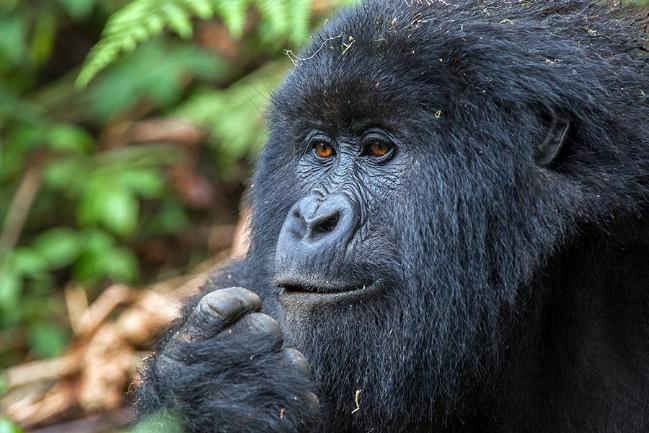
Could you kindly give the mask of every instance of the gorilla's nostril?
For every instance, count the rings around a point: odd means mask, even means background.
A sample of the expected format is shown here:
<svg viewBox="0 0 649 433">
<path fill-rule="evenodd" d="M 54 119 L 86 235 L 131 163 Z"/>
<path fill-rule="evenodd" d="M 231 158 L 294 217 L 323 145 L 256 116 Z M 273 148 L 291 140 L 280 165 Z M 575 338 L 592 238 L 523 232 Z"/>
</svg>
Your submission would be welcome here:
<svg viewBox="0 0 649 433">
<path fill-rule="evenodd" d="M 307 223 L 298 209 L 291 211 L 291 218 L 289 218 L 290 224 L 287 225 L 286 229 L 294 235 L 297 240 L 301 239 L 306 235 L 307 231 Z"/>
<path fill-rule="evenodd" d="M 333 214 L 322 219 L 318 221 L 313 225 L 312 230 L 314 234 L 324 234 L 333 231 L 336 227 L 340 218 L 340 211 Z"/>
</svg>

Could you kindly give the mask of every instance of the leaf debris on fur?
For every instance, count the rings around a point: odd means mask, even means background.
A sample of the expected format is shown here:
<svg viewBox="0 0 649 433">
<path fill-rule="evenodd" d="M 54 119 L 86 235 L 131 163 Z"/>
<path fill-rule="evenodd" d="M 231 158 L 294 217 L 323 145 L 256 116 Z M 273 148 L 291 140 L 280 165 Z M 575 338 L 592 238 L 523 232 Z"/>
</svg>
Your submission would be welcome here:
<svg viewBox="0 0 649 433">
<path fill-rule="evenodd" d="M 344 48 L 341 54 L 343 54 L 344 55 L 351 47 L 355 42 L 354 38 L 350 35 L 348 39 L 349 41 L 349 43 L 345 43 L 343 42 L 342 44 Z"/>
<path fill-rule="evenodd" d="M 355 393 L 354 400 L 356 408 L 351 412 L 353 414 L 359 411 L 360 409 L 360 400 L 361 390 L 356 390 Z"/>
<path fill-rule="evenodd" d="M 322 43 L 318 49 L 313 52 L 310 56 L 303 58 L 300 57 L 291 50 L 284 50 L 284 54 L 288 57 L 295 66 L 299 66 L 300 63 L 313 58 L 324 48 L 327 43 L 334 40 L 343 37 L 342 33 L 335 36 L 326 38 Z"/>
</svg>

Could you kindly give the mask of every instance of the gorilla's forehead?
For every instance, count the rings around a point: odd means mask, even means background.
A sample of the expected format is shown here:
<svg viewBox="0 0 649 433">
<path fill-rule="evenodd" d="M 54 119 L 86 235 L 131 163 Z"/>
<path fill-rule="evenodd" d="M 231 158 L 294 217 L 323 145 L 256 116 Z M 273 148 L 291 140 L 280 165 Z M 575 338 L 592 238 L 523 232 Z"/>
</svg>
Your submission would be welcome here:
<svg viewBox="0 0 649 433">
<path fill-rule="evenodd" d="M 292 119 L 311 119 L 325 123 L 348 126 L 352 124 L 372 123 L 374 119 L 380 119 L 384 123 L 398 122 L 403 125 L 405 116 L 415 116 L 418 109 L 429 113 L 440 107 L 443 102 L 443 80 L 439 79 L 431 83 L 415 71 L 416 65 L 410 65 L 393 56 L 384 56 L 377 52 L 375 47 L 360 43 L 352 43 L 346 50 L 336 45 L 335 52 L 328 48 L 316 58 L 302 61 L 287 78 L 275 101 L 276 113 Z M 427 67 L 429 73 L 441 78 L 443 71 Z M 373 44 L 381 45 L 380 41 Z"/>
<path fill-rule="evenodd" d="M 448 85 L 448 71 L 443 62 L 429 60 L 438 57 L 435 53 L 445 48 L 426 43 L 425 37 L 396 29 L 397 24 L 405 19 L 402 10 L 389 8 L 378 15 L 367 12 L 369 8 L 382 4 L 376 2 L 344 13 L 326 26 L 294 61 L 296 66 L 286 79 L 273 104 L 274 113 L 294 119 L 312 118 L 323 122 L 347 124 L 380 118 L 384 122 L 389 123 L 391 118 L 403 123 L 405 116 L 416 116 L 416 110 L 435 113 L 443 105 Z M 372 26 L 365 23 L 366 19 L 373 19 Z M 426 56 L 421 55 L 425 44 Z"/>
</svg>

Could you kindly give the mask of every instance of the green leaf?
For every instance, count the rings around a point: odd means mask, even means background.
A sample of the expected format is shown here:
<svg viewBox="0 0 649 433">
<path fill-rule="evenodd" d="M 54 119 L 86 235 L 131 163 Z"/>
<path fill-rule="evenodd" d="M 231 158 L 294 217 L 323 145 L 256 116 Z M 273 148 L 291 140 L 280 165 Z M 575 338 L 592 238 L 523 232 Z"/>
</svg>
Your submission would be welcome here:
<svg viewBox="0 0 649 433">
<path fill-rule="evenodd" d="M 105 252 L 114 249 L 115 239 L 110 234 L 102 230 L 93 228 L 87 229 L 83 232 L 82 236 L 84 248 L 78 260 L 75 262 L 73 270 L 75 279 L 79 281 L 94 282 L 104 277 L 106 274 L 104 263 Z"/>
<path fill-rule="evenodd" d="M 90 251 L 98 253 L 107 250 L 112 247 L 115 243 L 115 239 L 108 233 L 102 230 L 96 229 L 88 229 L 83 232 L 82 236 L 84 248 L 84 251 Z"/>
<path fill-rule="evenodd" d="M 285 34 L 289 22 L 287 7 L 287 0 L 261 0 L 257 2 L 257 6 L 260 11 L 262 18 L 269 23 L 270 29 L 268 36 L 271 37 L 276 36 L 279 34 Z"/>
<path fill-rule="evenodd" d="M 187 430 L 183 426 L 182 419 L 181 417 L 167 410 L 159 411 L 142 419 L 127 432 L 132 433 L 182 433 Z"/>
<path fill-rule="evenodd" d="M 38 357 L 47 358 L 57 356 L 63 353 L 69 342 L 69 337 L 63 328 L 52 323 L 38 322 L 33 325 L 29 331 L 29 337 L 30 345 Z"/>
<path fill-rule="evenodd" d="M 155 233 L 170 234 L 178 233 L 188 226 L 189 223 L 188 218 L 182 205 L 172 200 L 167 200 L 156 214 L 152 223 L 145 227 Z"/>
<path fill-rule="evenodd" d="M 138 209 L 138 204 L 137 200 L 133 194 L 127 190 L 123 189 L 107 189 L 102 201 L 102 207 L 103 211 L 101 217 L 106 226 L 117 234 L 125 235 L 133 233 L 137 227 Z"/>
<path fill-rule="evenodd" d="M 59 189 L 68 192 L 77 192 L 83 188 L 88 180 L 81 174 L 85 171 L 83 161 L 76 158 L 65 158 L 52 161 L 44 170 L 44 183 L 48 186 L 54 189 Z"/>
<path fill-rule="evenodd" d="M 27 25 L 25 20 L 22 16 L 15 14 L 0 14 L 0 59 L 5 61 L 12 66 L 18 66 L 22 61 L 25 55 L 27 48 L 26 44 L 27 30 Z"/>
<path fill-rule="evenodd" d="M 82 224 L 89 225 L 96 223 L 100 223 L 115 233 L 122 235 L 132 234 L 137 226 L 138 208 L 138 201 L 132 192 L 113 181 L 113 177 L 106 175 L 96 175 L 89 183 L 84 193 L 79 209 L 79 219 Z"/>
<path fill-rule="evenodd" d="M 189 7 L 193 14 L 202 19 L 208 19 L 212 14 L 212 7 L 209 0 L 184 0 L 184 3 Z"/>
<path fill-rule="evenodd" d="M 48 59 L 53 50 L 56 33 L 56 19 L 54 15 L 47 13 L 42 13 L 37 15 L 32 32 L 32 38 L 30 50 L 31 57 L 39 64 L 43 63 Z"/>
<path fill-rule="evenodd" d="M 93 145 L 93 137 L 81 128 L 67 124 L 54 124 L 48 128 L 46 133 L 49 146 L 52 149 L 62 151 L 70 151 L 80 153 L 86 153 L 92 149 Z"/>
<path fill-rule="evenodd" d="M 69 228 L 63 227 L 59 227 L 47 231 L 38 236 L 33 243 L 33 247 L 34 252 L 47 261 L 49 268 L 55 269 L 70 265 L 79 255 L 81 248 L 80 238 L 77 232 Z"/>
<path fill-rule="evenodd" d="M 8 390 L 8 380 L 6 374 L 2 371 L 0 369 L 0 397 L 2 397 Z M 8 421 L 6 418 L 0 417 L 0 433 L 4 432 L 3 431 L 2 428 L 2 423 Z"/>
<path fill-rule="evenodd" d="M 127 189 L 115 184 L 111 184 L 108 177 L 101 177 L 93 180 L 88 187 L 84 195 L 80 208 L 80 222 L 84 224 L 102 223 L 106 227 L 115 233 L 122 235 L 132 234 L 137 226 L 138 210 L 138 203 L 136 198 L 132 192 Z"/>
<path fill-rule="evenodd" d="M 0 311 L 5 310 L 13 310 L 17 307 L 22 284 L 22 281 L 17 273 L 6 266 L 3 266 L 0 273 Z"/>
<path fill-rule="evenodd" d="M 0 417 L 0 433 L 23 433 L 23 430 L 17 425 L 12 422 L 12 421 L 5 417 Z"/>
<path fill-rule="evenodd" d="M 130 251 L 124 248 L 114 248 L 107 253 L 104 259 L 104 265 L 107 276 L 116 281 L 121 282 L 131 282 L 136 279 L 138 272 L 138 262 L 134 254 Z"/>
<path fill-rule="evenodd" d="M 246 20 L 247 2 L 246 0 L 216 0 L 214 6 L 217 12 L 224 22 L 231 34 L 236 38 L 240 38 L 243 34 Z"/>
<path fill-rule="evenodd" d="M 163 4 L 161 8 L 162 16 L 168 20 L 169 26 L 172 30 L 182 38 L 187 39 L 192 35 L 192 27 L 189 14 L 179 5 L 172 3 L 166 3 L 168 4 Z"/>
<path fill-rule="evenodd" d="M 165 180 L 160 171 L 155 169 L 133 169 L 131 170 L 125 171 L 119 175 L 118 181 L 121 186 L 141 196 L 148 198 L 152 198 L 159 197 L 163 191 Z"/>
<path fill-rule="evenodd" d="M 297 46 L 301 45 L 305 42 L 309 35 L 310 19 L 312 11 L 312 0 L 288 0 L 288 8 L 292 11 L 289 15 L 290 24 L 289 25 L 291 29 L 290 37 L 290 41 Z"/>
<path fill-rule="evenodd" d="M 202 49 L 191 46 L 153 41 L 142 46 L 138 52 L 128 56 L 121 62 L 106 72 L 90 90 L 90 112 L 101 121 L 127 111 L 136 105 L 140 100 L 146 100 L 162 108 L 172 105 L 180 99 L 188 76 L 208 77 L 213 80 L 223 75 L 227 70 L 227 64 L 221 59 Z M 156 65 L 155 69 L 150 67 Z"/>
<path fill-rule="evenodd" d="M 66 11 L 72 18 L 76 20 L 80 20 L 88 17 L 92 11 L 95 5 L 96 0 L 58 0 L 62 5 Z"/>
<path fill-rule="evenodd" d="M 138 263 L 137 259 L 133 253 L 127 249 L 115 246 L 115 240 L 110 234 L 98 229 L 89 229 L 83 233 L 84 244 L 85 248 L 79 259 L 74 266 L 74 271 L 75 279 L 80 281 L 95 282 L 103 278 L 109 278 L 114 281 L 131 282 L 137 278 L 138 272 Z"/>
<path fill-rule="evenodd" d="M 48 267 L 48 261 L 40 254 L 32 248 L 23 247 L 19 247 L 12 253 L 11 258 L 12 267 L 19 275 L 28 276 L 40 273 L 46 271 Z"/>
<path fill-rule="evenodd" d="M 83 253 L 79 260 L 75 263 L 74 270 L 75 278 L 80 281 L 95 282 L 103 278 L 109 278 L 114 281 L 127 282 L 132 282 L 137 278 L 138 272 L 138 263 L 136 258 L 133 253 L 126 249 L 122 248 L 116 248 L 111 246 L 100 249 L 89 249 Z"/>
</svg>

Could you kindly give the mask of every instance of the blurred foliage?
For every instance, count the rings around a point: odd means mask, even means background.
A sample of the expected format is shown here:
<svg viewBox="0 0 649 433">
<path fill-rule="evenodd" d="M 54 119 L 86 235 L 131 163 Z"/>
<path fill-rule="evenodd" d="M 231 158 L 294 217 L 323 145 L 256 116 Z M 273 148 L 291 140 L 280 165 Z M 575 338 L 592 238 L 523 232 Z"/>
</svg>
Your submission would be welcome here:
<svg viewBox="0 0 649 433">
<path fill-rule="evenodd" d="M 337 7 L 350 1 L 272 0 L 0 0 L 0 367 L 26 359 L 58 355 L 69 345 L 70 332 L 62 291 L 67 286 L 82 283 L 91 299 L 105 286 L 116 281 L 139 284 L 176 272 L 213 252 L 206 241 L 210 225 L 233 222 L 251 157 L 265 139 L 263 113 L 271 91 L 291 65 L 283 50 L 299 48 L 313 28 Z M 15 431 L 7 422 L 0 420 L 0 431 Z"/>
<path fill-rule="evenodd" d="M 13 423 L 8 419 L 0 416 L 0 433 L 23 433 L 23 431 L 20 427 Z"/>
<path fill-rule="evenodd" d="M 182 38 L 186 39 L 192 36 L 191 17 L 206 19 L 216 16 L 221 18 L 233 36 L 239 38 L 243 35 L 247 12 L 250 6 L 255 6 L 261 15 L 263 30 L 259 33 L 265 42 L 278 42 L 288 37 L 294 44 L 300 44 L 308 36 L 311 0 L 134 0 L 121 10 L 111 16 L 105 28 L 102 39 L 93 49 L 78 78 L 78 83 L 83 86 L 99 71 L 112 62 L 122 52 L 131 51 L 140 43 L 158 34 L 167 28 Z"/>
<path fill-rule="evenodd" d="M 181 418 L 176 414 L 166 411 L 160 411 L 145 418 L 140 421 L 125 433 L 183 433 L 185 430 Z"/>
</svg>

